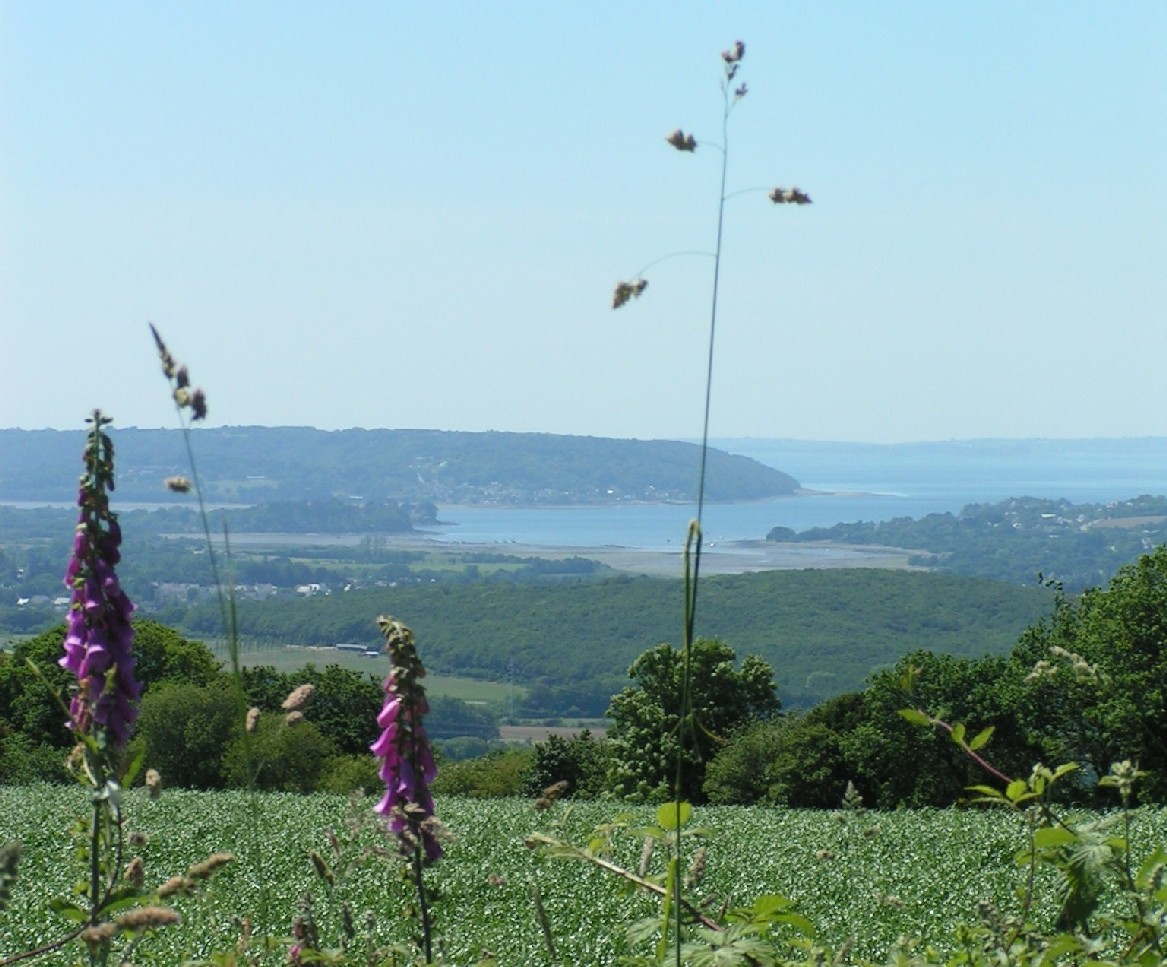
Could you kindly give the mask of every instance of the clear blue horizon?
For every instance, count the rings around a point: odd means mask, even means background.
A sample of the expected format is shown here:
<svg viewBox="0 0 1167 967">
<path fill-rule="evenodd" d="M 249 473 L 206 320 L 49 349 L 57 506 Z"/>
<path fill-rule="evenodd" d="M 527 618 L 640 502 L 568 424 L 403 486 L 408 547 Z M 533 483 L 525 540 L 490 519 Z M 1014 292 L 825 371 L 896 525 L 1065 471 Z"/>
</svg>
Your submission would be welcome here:
<svg viewBox="0 0 1167 967">
<path fill-rule="evenodd" d="M 414 3 L 162 5 L 116 0 L 103 5 L 0 4 L 0 425 L 73 428 L 98 406 L 126 427 L 175 424 L 146 325 L 152 320 L 207 393 L 212 422 L 235 425 L 392 426 L 686 439 L 700 433 L 711 274 L 709 259 L 684 257 L 654 267 L 644 297 L 613 313 L 611 287 L 667 253 L 713 248 L 718 198 L 721 50 L 740 38 L 747 44 L 740 77 L 750 89 L 730 117 L 728 190 L 799 185 L 814 204 L 773 207 L 760 191 L 728 200 L 711 429 L 714 435 L 889 443 L 954 439 L 1142 437 L 1167 433 L 1166 328 L 1167 203 L 1160 185 L 1167 146 L 1167 5 L 1143 0 L 1105 8 L 1083 3 L 883 4 L 675 3 L 437 7 Z M 673 152 L 663 137 L 678 126 L 699 138 L 694 154 Z"/>
</svg>

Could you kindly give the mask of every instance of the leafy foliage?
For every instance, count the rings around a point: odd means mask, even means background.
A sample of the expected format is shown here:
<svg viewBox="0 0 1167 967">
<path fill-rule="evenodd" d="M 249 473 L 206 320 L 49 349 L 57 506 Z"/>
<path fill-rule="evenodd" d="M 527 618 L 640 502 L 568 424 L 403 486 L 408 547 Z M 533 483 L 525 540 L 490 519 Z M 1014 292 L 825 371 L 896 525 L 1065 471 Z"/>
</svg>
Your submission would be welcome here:
<svg viewBox="0 0 1167 967">
<path fill-rule="evenodd" d="M 705 767 L 716 749 L 737 730 L 753 722 L 776 714 L 780 707 L 769 663 L 750 654 L 735 668 L 735 653 L 728 645 L 714 639 L 700 639 L 692 643 L 689 669 L 690 693 L 684 694 L 685 654 L 666 643 L 643 653 L 630 667 L 629 676 L 636 683 L 613 697 L 609 714 L 614 723 L 609 735 L 614 766 L 613 782 L 619 793 L 632 798 L 658 801 L 672 796 L 691 801 L 702 801 Z M 673 790 L 679 756 L 683 762 L 683 789 Z"/>
<path fill-rule="evenodd" d="M 502 681 L 516 680 L 533 691 L 531 714 L 600 717 L 623 682 L 626 669 L 647 648 L 675 636 L 681 584 L 675 580 L 621 577 L 584 584 L 527 587 L 487 584 L 396 587 L 297 600 L 238 602 L 239 632 L 249 639 L 315 645 L 367 640 L 369 613 L 405 613 L 427 644 L 427 667 L 433 672 Z M 730 642 L 742 653 L 757 654 L 783 672 L 779 687 L 785 705 L 803 707 L 862 686 L 873 668 L 887 666 L 919 647 L 960 655 L 1008 652 L 1024 629 L 1046 612 L 1052 597 L 1049 591 L 935 574 L 866 570 L 784 571 L 707 577 L 702 582 L 702 626 L 707 634 Z M 204 603 L 186 611 L 185 626 L 195 634 L 214 635 L 219 619 L 218 608 Z"/>
<path fill-rule="evenodd" d="M 198 789 L 222 789 L 227 783 L 224 768 L 226 751 L 239 739 L 243 722 L 243 710 L 233 689 L 225 682 L 203 685 L 168 682 L 146 692 L 142 701 L 135 740 L 152 768 L 158 771 L 167 785 Z"/>
</svg>

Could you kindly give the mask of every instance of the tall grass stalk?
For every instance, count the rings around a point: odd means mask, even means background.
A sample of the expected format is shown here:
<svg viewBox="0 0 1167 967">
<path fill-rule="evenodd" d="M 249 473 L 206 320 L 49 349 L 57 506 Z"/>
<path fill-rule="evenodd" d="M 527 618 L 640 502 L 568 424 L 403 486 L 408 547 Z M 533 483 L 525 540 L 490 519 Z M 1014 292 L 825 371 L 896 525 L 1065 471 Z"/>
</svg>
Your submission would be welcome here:
<svg viewBox="0 0 1167 967">
<path fill-rule="evenodd" d="M 707 463 L 726 202 L 736 195 L 765 189 L 746 189 L 726 194 L 729 156 L 729 120 L 734 107 L 746 96 L 746 84 L 734 85 L 746 47 L 738 41 L 723 53 L 721 144 L 700 141 L 678 129 L 665 140 L 680 153 L 693 153 L 699 145 L 714 147 L 721 155 L 715 245 L 712 253 L 693 251 L 677 252 L 652 262 L 629 282 L 618 282 L 612 307 L 619 308 L 633 298 L 639 298 L 648 285 L 642 274 L 647 268 L 671 258 L 687 255 L 712 255 L 713 267 L 706 362 L 704 403 L 696 497 L 696 514 L 689 526 L 684 548 L 684 606 L 683 610 L 681 707 L 677 728 L 678 745 L 673 788 L 674 836 L 668 874 L 668 895 L 665 900 L 666 920 L 671 920 L 676 965 L 680 966 L 682 943 L 681 931 L 683 847 L 680 833 L 683 809 L 684 751 L 686 738 L 696 746 L 699 725 L 692 706 L 691 681 L 692 649 L 695 638 L 702 544 Z M 775 188 L 768 195 L 774 203 L 808 204 L 809 197 L 798 189 Z M 657 956 L 663 960 L 666 935 L 663 930 Z"/>
<path fill-rule="evenodd" d="M 248 703 L 242 675 L 234 582 L 229 580 L 231 559 L 228 523 L 224 518 L 222 537 L 226 571 L 220 566 L 192 440 L 192 423 L 206 418 L 206 401 L 201 389 L 191 391 L 186 367 L 176 363 L 156 327 L 148 323 L 161 361 L 163 373 L 170 384 L 191 476 L 189 481 L 184 478 L 173 478 L 167 482 L 171 489 L 181 492 L 193 490 L 195 497 L 220 611 L 225 646 L 229 661 L 240 723 L 247 721 Z M 251 732 L 246 726 L 242 730 L 242 745 L 247 781 L 248 822 L 250 833 L 248 848 L 252 870 L 261 870 L 262 842 L 260 817 L 261 812 L 256 779 L 255 759 Z M 270 893 L 266 878 L 259 876 L 259 925 L 265 936 L 270 932 Z"/>
</svg>

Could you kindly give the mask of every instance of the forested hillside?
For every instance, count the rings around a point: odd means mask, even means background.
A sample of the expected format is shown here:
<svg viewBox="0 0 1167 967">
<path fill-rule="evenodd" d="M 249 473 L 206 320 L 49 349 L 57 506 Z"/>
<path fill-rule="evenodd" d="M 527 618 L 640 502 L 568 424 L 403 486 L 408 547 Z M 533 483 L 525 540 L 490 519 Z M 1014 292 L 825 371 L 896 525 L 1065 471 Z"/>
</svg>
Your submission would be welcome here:
<svg viewBox="0 0 1167 967">
<path fill-rule="evenodd" d="M 250 503 L 327 498 L 337 495 L 419 502 L 532 504 L 596 503 L 623 500 L 693 500 L 699 449 L 692 443 L 524 433 L 365 429 L 327 431 L 304 427 L 250 427 L 195 429 L 195 446 L 207 499 Z M 85 431 L 0 429 L 0 500 L 73 500 L 76 477 L 61 470 L 76 467 Z M 165 500 L 164 478 L 189 472 L 180 430 L 117 429 L 118 493 L 123 500 Z M 794 493 L 800 486 L 792 477 L 747 458 L 715 450 L 709 454 L 705 496 L 713 500 L 756 499 Z"/>
<path fill-rule="evenodd" d="M 510 584 L 414 585 L 295 600 L 239 603 L 239 632 L 245 637 L 293 644 L 377 643 L 376 615 L 392 614 L 412 627 L 431 672 L 514 682 L 530 689 L 530 714 L 595 716 L 604 714 L 609 697 L 623 686 L 627 669 L 639 653 L 661 642 L 680 642 L 682 593 L 679 580 L 625 577 L 585 583 L 533 587 Z M 1047 611 L 1052 597 L 1042 589 L 924 573 L 865 570 L 812 571 L 808 570 L 707 577 L 702 584 L 699 635 L 724 639 L 740 655 L 759 654 L 774 666 L 782 700 L 788 705 L 809 705 L 840 693 L 861 688 L 869 673 L 918 648 L 971 657 L 1009 651 L 1023 630 Z M 220 619 L 218 607 L 208 601 L 164 616 L 196 636 L 217 635 Z"/>
</svg>

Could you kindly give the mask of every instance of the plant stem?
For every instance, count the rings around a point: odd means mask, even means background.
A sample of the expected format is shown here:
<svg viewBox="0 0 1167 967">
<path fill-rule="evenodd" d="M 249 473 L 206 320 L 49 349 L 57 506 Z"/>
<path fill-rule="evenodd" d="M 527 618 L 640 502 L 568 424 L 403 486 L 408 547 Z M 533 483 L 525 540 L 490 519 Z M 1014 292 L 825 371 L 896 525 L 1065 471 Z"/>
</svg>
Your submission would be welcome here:
<svg viewBox="0 0 1167 967">
<path fill-rule="evenodd" d="M 422 846 L 420 842 L 414 848 L 413 862 L 416 887 L 418 892 L 420 912 L 422 923 L 425 964 L 432 964 L 432 949 L 431 926 L 422 870 Z"/>
</svg>

